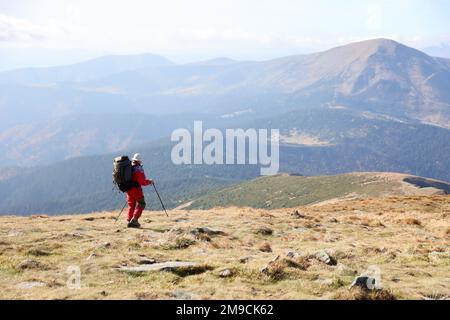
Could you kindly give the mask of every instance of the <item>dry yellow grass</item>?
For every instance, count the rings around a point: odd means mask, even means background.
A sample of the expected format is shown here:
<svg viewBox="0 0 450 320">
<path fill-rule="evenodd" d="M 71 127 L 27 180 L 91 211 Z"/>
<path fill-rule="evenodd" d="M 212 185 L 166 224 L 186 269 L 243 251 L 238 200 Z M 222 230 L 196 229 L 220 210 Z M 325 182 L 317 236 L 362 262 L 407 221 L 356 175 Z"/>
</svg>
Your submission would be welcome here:
<svg viewBox="0 0 450 320">
<path fill-rule="evenodd" d="M 414 299 L 447 298 L 450 294 L 450 238 L 450 198 L 445 196 L 427 197 L 397 197 L 378 199 L 365 199 L 296 208 L 302 214 L 292 215 L 293 209 L 267 211 L 247 208 L 221 208 L 205 211 L 171 211 L 169 220 L 162 212 L 145 212 L 142 221 L 143 228 L 139 230 L 125 228 L 123 219 L 115 224 L 114 219 L 118 212 L 71 216 L 0 217 L 0 298 L 7 299 L 169 299 L 176 298 L 213 299 Z M 119 266 L 136 266 L 145 257 L 160 262 L 177 260 L 199 262 L 199 267 L 174 273 L 166 272 L 153 272 L 141 274 L 119 272 Z M 348 289 L 356 274 L 364 273 L 370 265 L 380 268 L 383 291 L 368 293 Z M 81 272 L 81 289 L 71 289 L 66 286 L 69 266 L 78 266 Z M 322 248 L 338 261 L 337 266 L 330 266 L 314 258 L 314 253 Z M 189 232 L 199 226 L 224 231 L 223 235 L 211 235 Z M 260 244 L 267 244 L 273 252 L 261 252 Z M 225 267 L 231 271 L 227 278 L 219 274 Z M 254 230 L 273 230 L 272 234 Z M 420 221 L 420 225 L 411 221 Z"/>
</svg>

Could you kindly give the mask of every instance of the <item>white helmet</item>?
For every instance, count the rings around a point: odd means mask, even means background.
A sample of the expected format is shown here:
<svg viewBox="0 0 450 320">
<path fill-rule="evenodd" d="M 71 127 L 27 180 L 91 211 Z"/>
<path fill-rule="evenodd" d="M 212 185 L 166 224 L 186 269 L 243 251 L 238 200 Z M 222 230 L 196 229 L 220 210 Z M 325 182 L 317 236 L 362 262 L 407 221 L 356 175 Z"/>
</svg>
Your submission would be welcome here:
<svg viewBox="0 0 450 320">
<path fill-rule="evenodd" d="M 140 153 L 136 153 L 136 155 L 135 153 L 132 159 L 132 161 L 142 162 L 142 157 Z"/>
</svg>

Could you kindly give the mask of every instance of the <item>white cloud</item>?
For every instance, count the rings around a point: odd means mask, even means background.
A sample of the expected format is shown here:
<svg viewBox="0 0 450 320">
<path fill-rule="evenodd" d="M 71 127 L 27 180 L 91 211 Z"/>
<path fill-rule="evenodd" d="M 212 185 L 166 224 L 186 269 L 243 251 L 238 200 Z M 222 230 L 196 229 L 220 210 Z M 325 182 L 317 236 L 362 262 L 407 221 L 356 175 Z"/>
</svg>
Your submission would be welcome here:
<svg viewBox="0 0 450 320">
<path fill-rule="evenodd" d="M 0 45 L 4 46 L 25 45 L 32 45 L 37 43 L 48 42 L 71 34 L 82 29 L 79 26 L 75 24 L 73 19 L 66 19 L 65 21 L 53 19 L 49 19 L 46 24 L 36 24 L 29 20 L 3 14 L 0 13 Z"/>
<path fill-rule="evenodd" d="M 0 13 L 0 42 L 20 42 L 34 40 L 40 40 L 44 39 L 46 35 L 46 31 L 41 27 L 32 23 L 27 20 L 5 15 Z"/>
</svg>

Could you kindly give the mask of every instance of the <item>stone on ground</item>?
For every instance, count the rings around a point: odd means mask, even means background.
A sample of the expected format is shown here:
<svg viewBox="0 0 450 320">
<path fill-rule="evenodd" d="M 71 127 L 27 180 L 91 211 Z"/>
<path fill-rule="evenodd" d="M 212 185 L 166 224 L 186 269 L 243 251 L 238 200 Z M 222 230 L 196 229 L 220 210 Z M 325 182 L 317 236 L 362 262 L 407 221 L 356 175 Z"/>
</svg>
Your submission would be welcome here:
<svg viewBox="0 0 450 320">
<path fill-rule="evenodd" d="M 149 264 L 133 267 L 122 267 L 121 266 L 120 271 L 135 273 L 138 273 L 154 271 L 176 271 L 177 269 L 189 267 L 194 267 L 199 266 L 199 264 L 194 262 L 184 262 L 177 261 L 173 262 L 169 262 Z"/>
</svg>

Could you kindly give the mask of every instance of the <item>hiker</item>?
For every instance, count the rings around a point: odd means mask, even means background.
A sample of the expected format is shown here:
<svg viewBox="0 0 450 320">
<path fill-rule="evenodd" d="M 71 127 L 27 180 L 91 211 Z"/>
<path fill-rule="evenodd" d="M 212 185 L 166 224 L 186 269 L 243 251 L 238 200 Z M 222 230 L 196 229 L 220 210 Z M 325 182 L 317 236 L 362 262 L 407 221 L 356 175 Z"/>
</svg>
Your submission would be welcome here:
<svg viewBox="0 0 450 320">
<path fill-rule="evenodd" d="M 140 154 L 136 153 L 132 159 L 132 180 L 138 185 L 134 187 L 127 191 L 128 213 L 127 219 L 129 228 L 139 228 L 140 225 L 138 221 L 142 213 L 146 206 L 146 204 L 142 188 L 142 186 L 146 186 L 154 184 L 152 180 L 146 178 L 142 164 L 142 158 Z"/>
</svg>

